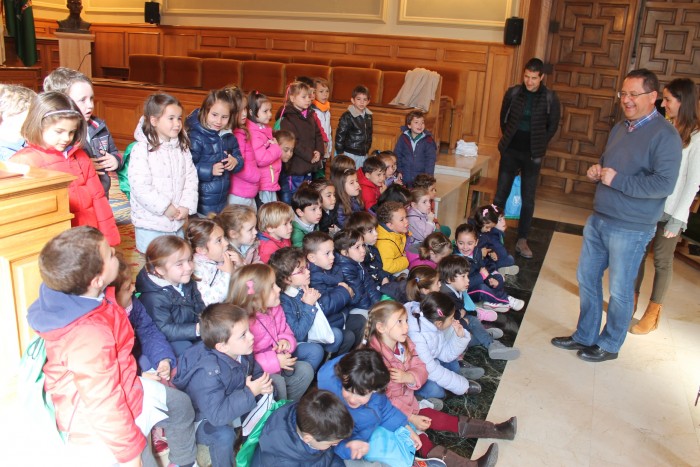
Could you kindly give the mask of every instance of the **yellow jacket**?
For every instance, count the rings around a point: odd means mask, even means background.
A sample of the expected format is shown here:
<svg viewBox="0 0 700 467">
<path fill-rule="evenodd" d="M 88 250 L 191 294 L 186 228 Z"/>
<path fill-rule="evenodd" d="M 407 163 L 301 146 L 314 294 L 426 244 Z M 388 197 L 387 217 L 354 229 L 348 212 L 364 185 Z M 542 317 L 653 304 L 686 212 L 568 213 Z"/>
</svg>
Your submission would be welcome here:
<svg viewBox="0 0 700 467">
<path fill-rule="evenodd" d="M 405 254 L 406 236 L 407 235 L 388 230 L 381 224 L 377 227 L 378 237 L 376 245 L 382 260 L 384 270 L 389 273 L 394 274 L 408 268 L 409 262 Z"/>
</svg>

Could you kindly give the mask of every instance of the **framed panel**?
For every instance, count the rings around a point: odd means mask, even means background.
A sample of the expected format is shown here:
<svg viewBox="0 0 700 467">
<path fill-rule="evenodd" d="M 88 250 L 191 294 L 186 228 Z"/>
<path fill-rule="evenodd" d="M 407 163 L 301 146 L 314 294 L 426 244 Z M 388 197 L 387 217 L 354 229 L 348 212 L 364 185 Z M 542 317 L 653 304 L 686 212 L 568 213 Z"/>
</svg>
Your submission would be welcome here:
<svg viewBox="0 0 700 467">
<path fill-rule="evenodd" d="M 512 0 L 492 0 L 486 3 L 480 0 L 443 0 L 439 2 L 428 0 L 400 0 L 398 24 L 426 24 L 446 26 L 480 26 L 500 28 L 504 27 L 505 21 L 512 13 Z"/>
</svg>

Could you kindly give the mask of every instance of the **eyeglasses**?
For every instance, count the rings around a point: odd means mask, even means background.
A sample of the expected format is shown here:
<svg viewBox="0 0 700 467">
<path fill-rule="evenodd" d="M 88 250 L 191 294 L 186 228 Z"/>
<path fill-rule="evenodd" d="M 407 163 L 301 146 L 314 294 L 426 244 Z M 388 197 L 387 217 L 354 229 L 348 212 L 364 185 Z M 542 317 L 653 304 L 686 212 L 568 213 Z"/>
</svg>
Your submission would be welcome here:
<svg viewBox="0 0 700 467">
<path fill-rule="evenodd" d="M 302 274 L 309 270 L 309 268 L 308 264 L 306 264 L 298 270 L 293 271 L 291 275 L 297 275 Z"/>
<path fill-rule="evenodd" d="M 616 96 L 620 99 L 625 98 L 630 98 L 631 100 L 635 100 L 640 96 L 654 92 L 655 91 L 651 91 L 642 93 L 637 93 L 631 92 L 633 93 L 629 93 L 622 91 L 618 91 Z"/>
</svg>

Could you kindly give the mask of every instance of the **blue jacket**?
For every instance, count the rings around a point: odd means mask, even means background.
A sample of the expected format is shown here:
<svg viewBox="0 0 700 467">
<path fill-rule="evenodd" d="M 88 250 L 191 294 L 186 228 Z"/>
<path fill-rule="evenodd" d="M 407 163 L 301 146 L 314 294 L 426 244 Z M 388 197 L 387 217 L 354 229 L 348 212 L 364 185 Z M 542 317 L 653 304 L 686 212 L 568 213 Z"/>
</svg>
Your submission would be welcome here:
<svg viewBox="0 0 700 467">
<path fill-rule="evenodd" d="M 336 205 L 337 213 L 337 220 L 336 224 L 338 228 L 343 228 L 348 218 L 352 213 L 357 212 L 362 212 L 363 210 L 359 203 L 358 198 L 360 197 L 351 197 L 351 212 L 346 213 L 344 208 L 342 204 L 338 201 Z"/>
<path fill-rule="evenodd" d="M 347 446 L 348 441 L 357 440 L 368 442 L 373 431 L 380 426 L 392 432 L 408 423 L 407 417 L 391 404 L 385 394 L 373 393 L 366 405 L 355 408 L 349 407 L 342 395 L 342 387 L 340 379 L 335 375 L 334 367 L 343 356 L 339 356 L 323 365 L 318 372 L 318 388 L 330 391 L 336 395 L 346 406 L 355 423 L 352 434 L 349 438 L 341 442 L 334 448 L 337 455 L 344 459 L 351 459 L 351 454 Z"/>
<path fill-rule="evenodd" d="M 481 285 L 485 282 L 480 273 L 480 269 L 484 267 L 492 273 L 495 269 L 491 266 L 487 266 L 482 255 L 481 247 L 479 245 L 479 241 L 477 241 L 477 245 L 474 250 L 472 258 L 462 255 L 458 249 L 454 246 L 453 253 L 457 255 L 465 257 L 469 262 L 470 266 L 469 277 L 469 289 L 470 291 Z"/>
<path fill-rule="evenodd" d="M 241 363 L 214 349 L 208 349 L 204 344 L 200 342 L 186 350 L 180 357 L 178 363 L 178 371 L 172 383 L 179 389 L 185 392 L 190 396 L 195 413 L 195 421 L 201 421 L 205 419 L 214 426 L 221 426 L 229 424 L 237 418 L 243 417 L 256 406 L 256 398 L 246 386 L 246 378 L 252 375 L 253 380 L 259 378 L 263 372 L 259 365 L 255 362 L 253 354 L 241 356 Z"/>
<path fill-rule="evenodd" d="M 374 304 L 381 300 L 381 294 L 378 289 L 371 276 L 367 274 L 362 265 L 348 257 L 335 253 L 335 259 L 334 266 L 337 265 L 341 270 L 344 282 L 348 284 L 355 294 L 351 302 L 351 307 L 368 310 Z"/>
<path fill-rule="evenodd" d="M 407 279 L 403 279 L 390 282 L 380 287 L 380 291 L 381 293 L 390 297 L 395 301 L 402 303 L 406 303 L 410 301 L 407 295 L 406 291 Z"/>
<path fill-rule="evenodd" d="M 300 466 L 315 467 L 343 467 L 345 462 L 335 454 L 333 449 L 322 451 L 313 449 L 302 440 L 297 431 L 297 409 L 298 403 L 289 403 L 275 410 L 267 419 L 260 435 L 259 443 L 256 449 L 250 467 L 266 467 L 270 466 L 283 467 L 296 467 Z"/>
<path fill-rule="evenodd" d="M 230 175 L 241 171 L 244 164 L 236 138 L 230 131 L 220 132 L 203 127 L 198 120 L 199 109 L 195 109 L 187 118 L 186 123 L 190 140 L 190 150 L 197 172 L 199 180 L 199 195 L 197 212 L 205 215 L 211 212 L 219 213 L 226 205 L 230 187 Z M 231 172 L 226 171 L 220 176 L 213 176 L 213 165 L 226 157 L 225 153 L 229 154 L 239 162 Z"/>
<path fill-rule="evenodd" d="M 405 126 L 401 126 L 402 133 L 397 140 L 394 151 L 397 156 L 397 170 L 403 174 L 403 183 L 410 187 L 418 174 L 425 173 L 434 175 L 435 166 L 437 154 L 437 146 L 430 132 L 425 130 L 420 138 L 416 143 L 414 149 L 411 141 L 410 130 Z"/>
<path fill-rule="evenodd" d="M 342 272 L 335 264 L 330 271 L 324 270 L 312 263 L 309 263 L 310 274 L 311 276 L 310 285 L 322 294 L 318 301 L 331 327 L 342 329 L 351 307 L 350 306 L 351 298 L 349 292 L 343 287 L 337 284 L 343 281 Z"/>
<path fill-rule="evenodd" d="M 287 323 L 293 332 L 297 342 L 306 342 L 308 333 L 314 321 L 315 314 L 318 310 L 317 306 L 305 304 L 301 299 L 303 295 L 302 291 L 294 287 L 290 286 L 280 294 L 280 302 L 286 317 Z M 297 291 L 296 295 L 292 296 L 293 292 Z"/>
<path fill-rule="evenodd" d="M 136 343 L 134 347 L 134 352 L 138 360 L 138 356 L 142 355 L 146 357 L 151 364 L 157 367 L 158 363 L 165 359 L 169 359 L 171 368 L 176 367 L 176 357 L 170 344 L 164 335 L 158 328 L 148 314 L 144 306 L 135 295 L 132 299 L 132 309 L 129 315 L 129 320 L 134 330 L 136 338 Z M 149 368 L 139 368 L 142 370 L 149 370 Z"/>
<path fill-rule="evenodd" d="M 172 286 L 160 286 L 151 280 L 144 266 L 137 276 L 136 283 L 136 290 L 141 293 L 139 298 L 149 315 L 153 320 L 160 331 L 165 335 L 169 342 L 180 341 L 196 341 L 200 339 L 196 334 L 196 324 L 199 320 L 199 316 L 205 306 L 194 281 L 183 285 L 184 297 Z"/>
<path fill-rule="evenodd" d="M 489 256 L 483 259 L 488 266 L 498 267 L 499 264 L 502 264 L 502 261 L 510 255 L 503 242 L 504 233 L 498 229 L 494 227 L 490 231 L 481 233 L 476 247 L 480 249 L 485 247 L 497 254 L 498 261 L 494 262 Z"/>
<path fill-rule="evenodd" d="M 383 270 L 383 263 L 378 250 L 375 245 L 366 245 L 366 256 L 363 265 L 366 271 L 372 278 L 375 282 L 377 286 L 381 286 L 382 279 L 387 278 L 392 282 L 393 275 Z"/>
</svg>

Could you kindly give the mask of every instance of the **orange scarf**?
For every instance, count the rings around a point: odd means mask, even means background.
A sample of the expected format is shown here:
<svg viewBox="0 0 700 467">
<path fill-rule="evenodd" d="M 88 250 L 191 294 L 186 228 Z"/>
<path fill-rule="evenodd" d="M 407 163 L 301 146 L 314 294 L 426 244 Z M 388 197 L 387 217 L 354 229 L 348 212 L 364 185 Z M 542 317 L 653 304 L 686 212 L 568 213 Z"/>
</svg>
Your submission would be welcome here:
<svg viewBox="0 0 700 467">
<path fill-rule="evenodd" d="M 321 111 L 326 112 L 330 110 L 330 101 L 328 101 L 324 104 L 314 99 L 313 104 L 313 105 Z"/>
</svg>

